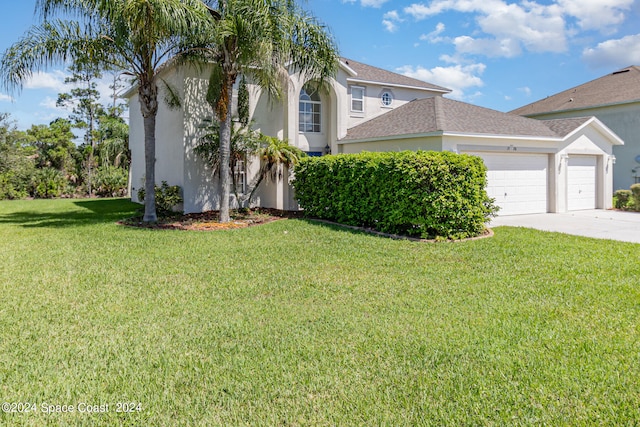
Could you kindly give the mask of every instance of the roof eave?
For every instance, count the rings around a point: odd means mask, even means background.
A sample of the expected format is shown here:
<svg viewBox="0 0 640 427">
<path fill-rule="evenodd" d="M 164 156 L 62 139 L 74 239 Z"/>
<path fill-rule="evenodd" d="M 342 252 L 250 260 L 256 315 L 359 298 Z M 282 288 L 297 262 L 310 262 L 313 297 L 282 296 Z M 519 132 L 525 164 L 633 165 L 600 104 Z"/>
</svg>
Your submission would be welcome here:
<svg viewBox="0 0 640 427">
<path fill-rule="evenodd" d="M 467 137 L 474 138 L 506 139 L 525 140 L 535 140 L 549 142 L 558 142 L 564 139 L 560 137 L 546 136 L 522 135 L 492 134 L 482 133 L 466 132 L 462 132 L 444 131 L 443 136 Z"/>
<path fill-rule="evenodd" d="M 568 139 L 586 127 L 591 125 L 595 126 L 597 130 L 604 134 L 606 136 L 611 139 L 613 145 L 624 145 L 624 141 L 614 132 L 596 117 L 592 116 L 586 121 L 568 134 L 566 135 L 564 139 Z"/>
<path fill-rule="evenodd" d="M 519 115 L 525 117 L 533 118 L 533 117 L 550 115 L 580 111 L 590 110 L 595 109 L 601 108 L 612 107 L 637 103 L 640 103 L 640 99 L 635 99 L 626 101 L 603 104 L 592 105 L 583 107 L 548 111 L 524 114 L 512 113 L 511 114 Z"/>
<path fill-rule="evenodd" d="M 407 134 L 403 134 L 388 136 L 382 136 L 366 138 L 348 139 L 342 139 L 337 141 L 338 144 L 349 144 L 356 143 L 375 142 L 392 140 L 405 139 L 411 139 L 427 137 L 442 136 L 442 131 L 436 131 L 432 132 L 422 133 Z"/>
<path fill-rule="evenodd" d="M 423 87 L 420 86 L 406 85 L 394 83 L 367 80 L 354 78 L 347 78 L 348 83 L 373 84 L 388 87 L 402 88 L 407 89 L 427 91 L 440 93 L 445 94 L 452 92 L 450 89 L 443 89 Z"/>
<path fill-rule="evenodd" d="M 350 67 L 349 66 L 345 61 L 340 60 L 339 63 L 339 64 L 346 72 L 352 76 L 357 76 L 357 72 Z"/>
</svg>

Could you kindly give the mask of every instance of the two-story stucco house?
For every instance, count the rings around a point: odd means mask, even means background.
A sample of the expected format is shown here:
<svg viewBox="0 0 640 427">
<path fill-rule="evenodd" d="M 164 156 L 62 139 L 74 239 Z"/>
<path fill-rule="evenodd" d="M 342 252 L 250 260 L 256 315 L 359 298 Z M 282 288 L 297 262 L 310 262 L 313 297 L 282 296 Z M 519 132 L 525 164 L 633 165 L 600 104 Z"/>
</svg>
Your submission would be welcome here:
<svg viewBox="0 0 640 427">
<path fill-rule="evenodd" d="M 488 166 L 488 192 L 502 209 L 501 214 L 560 212 L 573 209 L 607 208 L 611 205 L 612 183 L 612 146 L 622 144 L 621 140 L 596 118 L 542 121 L 512 115 L 444 98 L 448 89 L 355 61 L 342 58 L 337 74 L 323 90 L 314 90 L 300 74 L 290 72 L 287 88 L 282 99 L 271 99 L 249 83 L 250 109 L 255 128 L 265 134 L 278 137 L 312 155 L 351 153 L 363 151 L 442 150 L 480 155 Z M 205 164 L 193 151 L 200 137 L 202 119 L 213 114 L 205 100 L 208 76 L 189 68 L 167 67 L 160 77 L 178 89 L 183 107 L 174 111 L 163 105 L 158 112 L 156 137 L 156 180 L 183 187 L 185 213 L 218 209 L 219 204 L 218 184 Z M 143 186 L 144 170 L 143 127 L 136 91 L 132 88 L 126 95 L 130 100 L 130 146 L 132 153 L 132 200 L 137 201 L 137 189 Z M 292 189 L 285 178 L 282 182 L 264 184 L 255 200 L 258 206 L 282 209 L 297 209 Z M 248 180 L 258 169 L 258 159 L 246 163 L 242 173 Z"/>
</svg>

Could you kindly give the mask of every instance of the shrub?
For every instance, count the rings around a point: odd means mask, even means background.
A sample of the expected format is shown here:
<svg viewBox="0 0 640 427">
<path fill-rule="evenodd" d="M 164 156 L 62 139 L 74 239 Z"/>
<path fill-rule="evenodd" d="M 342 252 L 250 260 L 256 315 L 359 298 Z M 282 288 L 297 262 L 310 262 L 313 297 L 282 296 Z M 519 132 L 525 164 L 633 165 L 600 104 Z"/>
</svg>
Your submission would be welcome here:
<svg viewBox="0 0 640 427">
<path fill-rule="evenodd" d="M 23 198 L 28 196 L 25 186 L 21 185 L 15 174 L 11 171 L 1 174 L 0 175 L 0 200 L 9 199 L 18 199 Z"/>
<path fill-rule="evenodd" d="M 167 214 L 175 211 L 175 210 L 183 201 L 181 187 L 176 185 L 170 187 L 166 181 L 162 181 L 162 186 L 155 186 L 155 194 L 156 208 L 160 214 Z M 138 190 L 137 196 L 140 202 L 144 202 L 145 193 L 144 186 Z"/>
<path fill-rule="evenodd" d="M 444 152 L 406 151 L 397 153 L 370 153 L 304 158 L 295 169 L 294 185 L 298 202 L 308 215 L 347 224 L 375 228 L 379 231 L 428 238 L 461 238 L 475 236 L 484 231 L 486 222 L 497 210 L 485 191 L 486 181 L 486 167 L 479 157 Z"/>
<path fill-rule="evenodd" d="M 107 197 L 116 197 L 125 195 L 127 191 L 128 178 L 128 174 L 126 170 L 115 166 L 107 165 L 98 168 L 93 180 L 93 186 L 97 195 Z"/>
<path fill-rule="evenodd" d="M 631 203 L 635 211 L 640 211 L 640 183 L 636 183 L 636 184 L 631 185 L 630 190 L 632 194 L 632 199 Z"/>
<path fill-rule="evenodd" d="M 614 193 L 615 203 L 615 208 L 620 209 L 628 209 L 631 207 L 630 204 L 632 193 L 630 190 L 618 190 Z"/>
<path fill-rule="evenodd" d="M 33 197 L 40 198 L 49 198 L 58 197 L 62 194 L 66 187 L 68 182 L 60 170 L 49 167 L 38 169 L 36 169 L 31 180 L 30 192 Z"/>
</svg>

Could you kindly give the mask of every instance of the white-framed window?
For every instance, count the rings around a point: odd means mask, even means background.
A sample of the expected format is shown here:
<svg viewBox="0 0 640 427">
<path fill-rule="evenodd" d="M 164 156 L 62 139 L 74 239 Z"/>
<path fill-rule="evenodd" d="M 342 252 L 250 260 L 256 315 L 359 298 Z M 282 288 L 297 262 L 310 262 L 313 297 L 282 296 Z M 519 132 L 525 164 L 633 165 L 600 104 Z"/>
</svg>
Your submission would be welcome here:
<svg viewBox="0 0 640 427">
<path fill-rule="evenodd" d="M 351 112 L 362 113 L 364 112 L 364 104 L 365 88 L 358 86 L 351 86 Z"/>
<path fill-rule="evenodd" d="M 315 91 L 311 92 L 306 86 L 300 91 L 299 110 L 299 132 L 310 133 L 321 133 L 321 102 L 319 94 Z"/>
<path fill-rule="evenodd" d="M 381 104 L 386 107 L 390 107 L 393 102 L 393 95 L 390 91 L 386 90 L 384 91 L 383 91 L 380 97 L 381 101 Z"/>
</svg>

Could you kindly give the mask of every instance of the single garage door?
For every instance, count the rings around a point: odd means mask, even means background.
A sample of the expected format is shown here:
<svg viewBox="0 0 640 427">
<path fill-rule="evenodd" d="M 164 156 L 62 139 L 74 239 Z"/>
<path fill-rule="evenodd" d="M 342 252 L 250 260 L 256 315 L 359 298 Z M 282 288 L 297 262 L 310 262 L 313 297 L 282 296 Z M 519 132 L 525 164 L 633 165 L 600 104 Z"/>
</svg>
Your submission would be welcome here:
<svg viewBox="0 0 640 427">
<path fill-rule="evenodd" d="M 548 192 L 547 178 L 548 158 L 547 154 L 500 154 L 475 152 L 470 154 L 480 156 L 484 161 L 487 168 L 487 192 L 490 197 L 495 199 L 495 203 L 501 208 L 497 215 L 507 215 L 541 213 L 546 213 Z"/>
<path fill-rule="evenodd" d="M 568 178 L 567 193 L 568 191 L 567 207 L 569 211 L 577 210 L 596 209 L 596 169 L 597 161 L 595 156 L 570 156 L 568 160 L 568 165 L 567 174 Z"/>
</svg>

